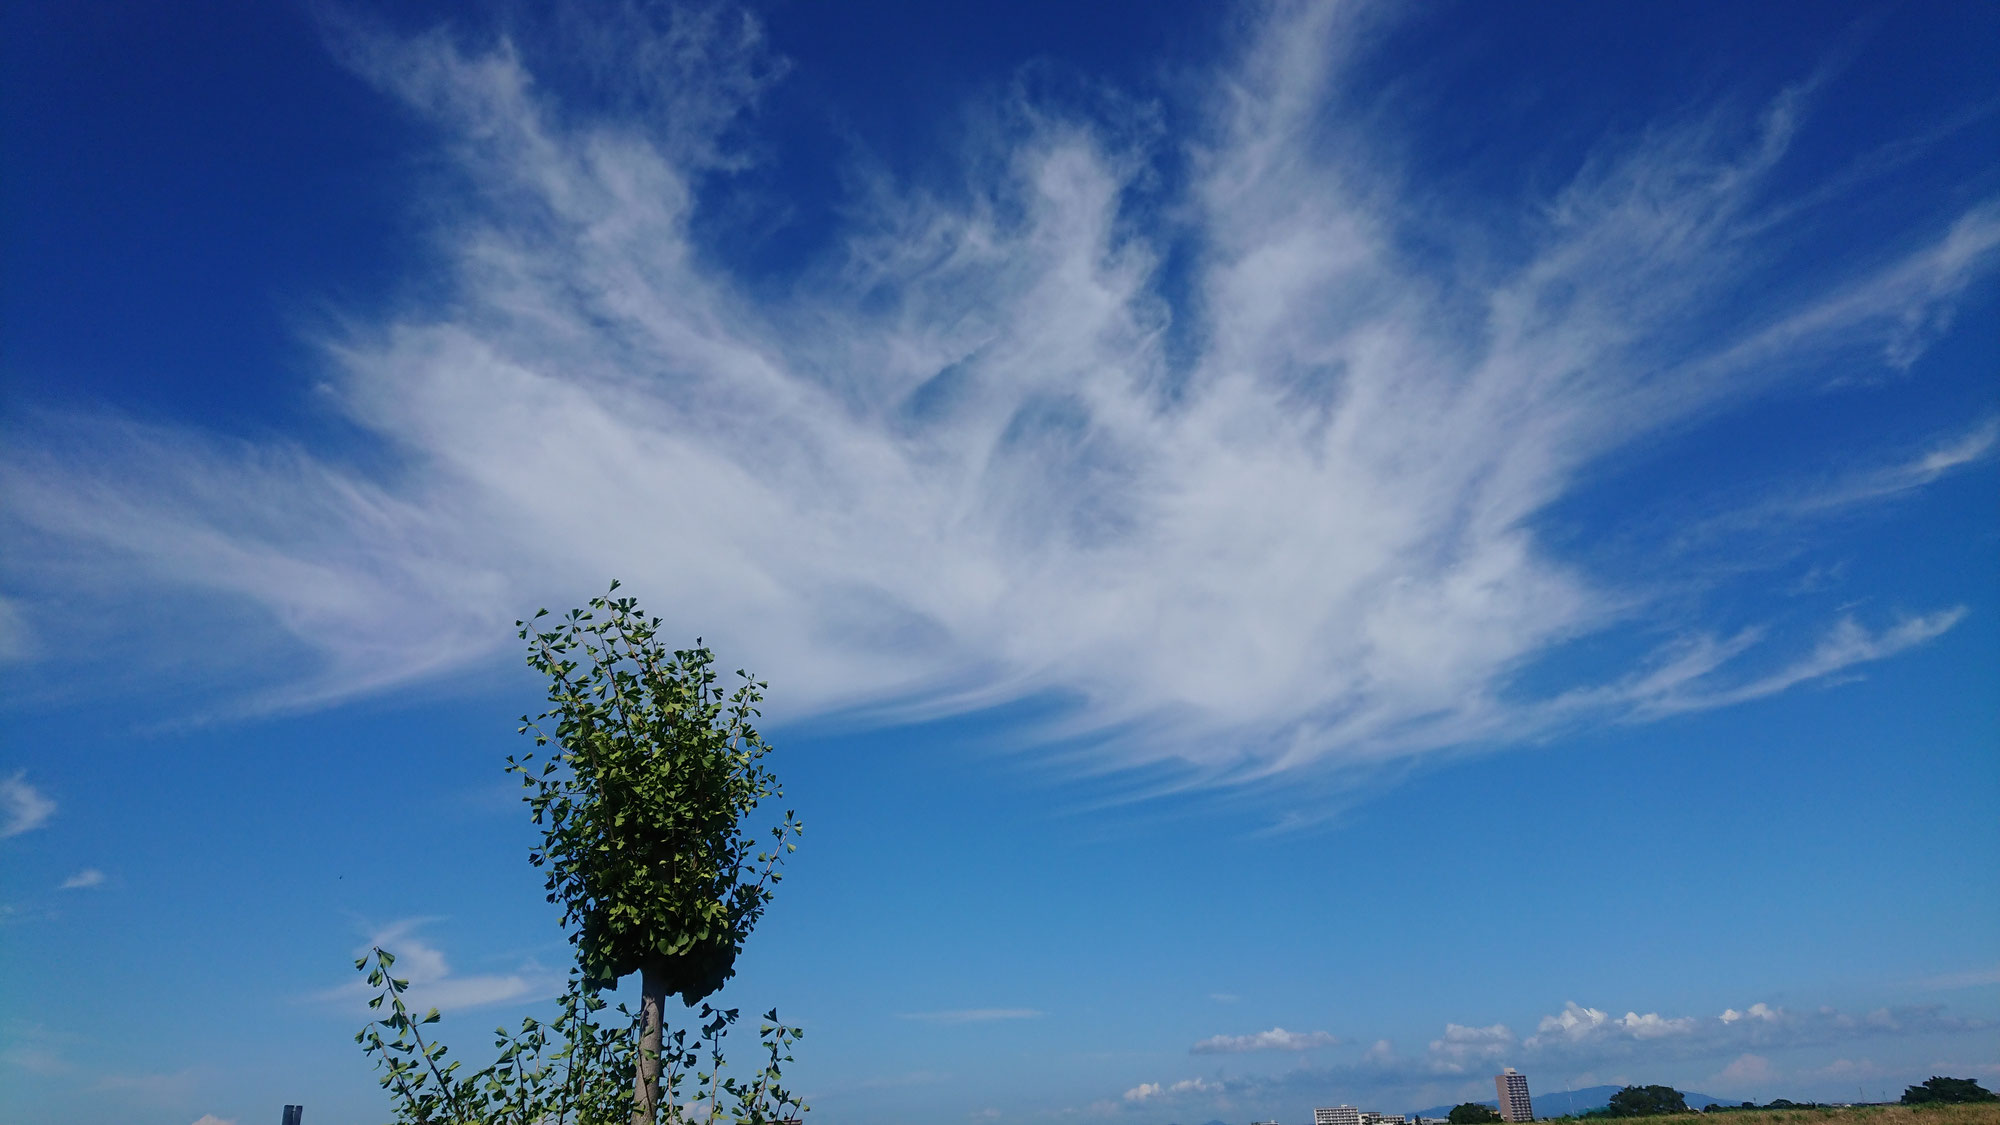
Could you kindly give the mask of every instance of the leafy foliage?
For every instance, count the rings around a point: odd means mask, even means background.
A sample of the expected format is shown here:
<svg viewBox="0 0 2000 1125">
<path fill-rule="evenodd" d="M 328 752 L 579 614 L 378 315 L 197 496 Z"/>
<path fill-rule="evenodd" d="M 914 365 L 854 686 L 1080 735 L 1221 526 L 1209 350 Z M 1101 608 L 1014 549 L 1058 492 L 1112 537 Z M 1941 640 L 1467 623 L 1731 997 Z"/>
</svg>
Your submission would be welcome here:
<svg viewBox="0 0 2000 1125">
<path fill-rule="evenodd" d="M 379 1016 L 354 1037 L 381 1070 L 380 1084 L 391 1093 L 400 1125 L 626 1125 L 633 1112 L 633 1074 L 639 1042 L 637 1015 L 620 1004 L 613 1021 L 599 1019 L 608 1003 L 575 972 L 552 1021 L 524 1018 L 518 1031 L 495 1028 L 496 1060 L 477 1072 L 461 1075 L 459 1061 L 446 1062 L 449 1047 L 422 1032 L 442 1018 L 435 1007 L 416 1017 L 403 999 L 410 982 L 393 976 L 394 955 L 378 947 L 355 963 L 379 992 L 369 1003 Z M 703 1004 L 696 1035 L 680 1028 L 670 1034 L 661 1053 L 663 1105 L 669 1121 L 763 1125 L 797 1119 L 808 1107 L 782 1084 L 781 1069 L 804 1030 L 779 1022 L 776 1009 L 766 1012 L 759 1028 L 766 1064 L 747 1080 L 724 1077 L 723 1037 L 739 1017 L 738 1009 L 718 1010 Z"/>
<path fill-rule="evenodd" d="M 1666 1114 L 1690 1112 L 1682 1094 L 1670 1086 L 1648 1085 L 1644 1086 L 1627 1086 L 1612 1095 L 1604 1112 L 1604 1116 L 1615 1117 L 1656 1116 Z"/>
<path fill-rule="evenodd" d="M 378 1015 L 355 1038 L 380 1071 L 401 1125 L 571 1125 L 796 1122 L 808 1107 L 782 1084 L 782 1068 L 803 1031 L 766 1012 L 759 1028 L 765 1064 L 748 1078 L 726 1077 L 722 1042 L 740 1012 L 700 1003 L 733 975 L 735 958 L 772 896 L 781 863 L 803 830 L 791 811 L 771 831 L 773 847 L 755 852 L 743 824 L 761 802 L 782 793 L 763 761 L 770 749 L 753 726 L 766 685 L 739 671 L 734 691 L 718 687 L 711 653 L 700 645 L 668 654 L 657 639 L 660 620 L 642 615 L 632 599 L 596 598 L 546 631 L 537 627 L 548 611 L 518 625 L 532 666 L 549 677 L 548 711 L 521 724 L 540 747 L 555 746 L 537 772 L 532 753 L 508 762 L 545 837 L 530 862 L 547 869 L 548 901 L 559 904 L 577 959 L 554 1020 L 524 1019 L 518 1031 L 495 1029 L 496 1061 L 466 1075 L 443 1043 L 423 1032 L 442 1018 L 435 1007 L 417 1017 L 405 1001 L 410 982 L 393 975 L 394 955 L 380 947 L 355 962 L 377 992 L 369 1005 Z M 602 991 L 636 970 L 643 978 L 641 1011 L 619 1006 L 608 1020 Z M 700 1007 L 695 1028 L 668 1029 L 661 1010 L 668 993 Z"/>
<path fill-rule="evenodd" d="M 733 693 L 718 686 L 711 652 L 702 646 L 666 654 L 656 638 L 661 619 L 642 615 L 633 600 L 598 597 L 545 631 L 537 627 L 548 611 L 518 625 L 530 647 L 529 664 L 549 677 L 548 711 L 521 724 L 539 746 L 557 746 L 538 773 L 530 769 L 533 753 L 508 766 L 523 778 L 534 820 L 545 827 L 545 845 L 530 861 L 548 869 L 549 900 L 561 904 L 587 980 L 603 986 L 650 967 L 690 1006 L 716 991 L 734 972 L 734 960 L 783 876 L 774 869 L 802 829 L 791 812 L 770 832 L 778 848 L 755 854 L 742 824 L 764 799 L 783 795 L 774 775 L 761 764 L 769 748 L 753 726 L 766 684 L 740 671 Z"/>
<path fill-rule="evenodd" d="M 394 954 L 378 947 L 355 963 L 378 993 L 368 1005 L 379 1014 L 355 1039 L 383 1072 L 379 1080 L 396 1102 L 397 1122 L 418 1125 L 467 1122 L 498 1125 L 569 1121 L 584 1125 L 628 1119 L 632 1094 L 628 1083 L 634 1042 L 631 1015 L 621 1007 L 622 1025 L 597 1020 L 607 1003 L 573 973 L 555 1019 L 546 1023 L 529 1017 L 514 1034 L 496 1027 L 497 1060 L 475 1073 L 461 1076 L 459 1061 L 445 1062 L 448 1046 L 425 1037 L 422 1029 L 440 1021 L 436 1007 L 417 1018 L 403 999 L 410 982 L 393 976 Z"/>
<path fill-rule="evenodd" d="M 2000 1097 L 1979 1085 L 1976 1080 L 1934 1076 L 1923 1083 L 1907 1087 L 1900 1100 L 1905 1105 L 1930 1104 L 1995 1102 Z"/>
<path fill-rule="evenodd" d="M 1499 1122 L 1503 1117 L 1493 1108 L 1477 1102 L 1468 1102 L 1459 1105 L 1450 1110 L 1447 1119 L 1450 1125 L 1482 1125 L 1489 1122 Z"/>
</svg>

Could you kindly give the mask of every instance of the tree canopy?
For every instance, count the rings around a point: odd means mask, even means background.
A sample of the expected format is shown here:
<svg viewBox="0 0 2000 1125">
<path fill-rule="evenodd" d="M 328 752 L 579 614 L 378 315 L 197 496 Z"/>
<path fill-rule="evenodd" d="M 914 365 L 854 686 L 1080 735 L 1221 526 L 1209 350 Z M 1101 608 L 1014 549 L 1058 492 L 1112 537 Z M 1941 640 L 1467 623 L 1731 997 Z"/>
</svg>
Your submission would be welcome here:
<svg viewBox="0 0 2000 1125">
<path fill-rule="evenodd" d="M 1905 1105 L 1928 1104 L 1992 1102 L 2000 1098 L 1971 1079 L 1933 1076 L 1924 1083 L 1907 1087 L 1900 1101 Z"/>
<path fill-rule="evenodd" d="M 1689 1112 L 1683 1095 L 1672 1087 L 1661 1085 L 1627 1086 L 1612 1095 L 1606 1108 L 1606 1115 L 1613 1117 L 1635 1117 Z"/>
<path fill-rule="evenodd" d="M 658 637 L 661 619 L 644 614 L 633 599 L 604 596 L 544 629 L 545 610 L 517 626 L 529 648 L 528 663 L 548 678 L 547 710 L 520 728 L 555 751 L 538 772 L 530 769 L 531 753 L 508 767 L 523 778 L 534 821 L 544 827 L 544 845 L 529 858 L 547 870 L 548 901 L 561 904 L 587 986 L 608 986 L 635 972 L 641 975 L 641 1034 L 634 1084 L 633 1125 L 652 1125 L 660 1108 L 665 996 L 677 995 L 690 1007 L 716 992 L 734 973 L 735 960 L 782 876 L 775 870 L 803 830 L 789 811 L 772 832 L 772 850 L 757 853 L 745 823 L 762 801 L 783 795 L 775 777 L 761 762 L 770 750 L 753 724 L 766 684 L 739 670 L 734 691 L 718 685 L 712 653 L 701 644 L 669 653 Z"/>
<path fill-rule="evenodd" d="M 530 754 L 509 767 L 524 777 L 534 821 L 545 826 L 545 844 L 529 858 L 548 870 L 549 899 L 562 905 L 586 974 L 607 986 L 634 972 L 649 973 L 690 1006 L 715 992 L 733 975 L 735 960 L 781 877 L 773 868 L 800 829 L 789 813 L 773 834 L 781 850 L 756 854 L 744 822 L 763 800 L 783 795 L 774 775 L 760 763 L 770 749 L 753 725 L 766 684 L 740 671 L 732 693 L 719 686 L 712 653 L 701 645 L 668 653 L 656 637 L 661 619 L 644 616 L 633 599 L 600 597 L 543 631 L 544 610 L 519 628 L 529 647 L 528 663 L 548 678 L 548 711 L 521 724 L 539 745 L 557 748 L 538 773 L 529 768 Z"/>
<path fill-rule="evenodd" d="M 467 1075 L 426 1028 L 442 1019 L 435 1007 L 420 1016 L 406 997 L 411 981 L 394 976 L 395 954 L 379 947 L 355 962 L 375 990 L 375 1019 L 355 1037 L 376 1063 L 404 1125 L 615 1125 L 788 1121 L 807 1108 L 780 1080 L 801 1033 L 769 1009 L 758 1026 L 766 1064 L 743 1079 L 725 1077 L 722 1041 L 740 1013 L 702 1003 L 695 1027 L 667 1031 L 662 1007 L 669 994 L 694 1007 L 727 982 L 746 938 L 773 896 L 779 866 L 802 830 L 791 812 L 770 829 L 772 847 L 755 852 L 747 820 L 763 801 L 782 795 L 775 777 L 761 763 L 769 749 L 753 725 L 765 685 L 740 671 L 733 692 L 717 685 L 713 655 L 702 644 L 669 653 L 657 637 L 661 619 L 644 616 L 632 599 L 602 597 L 544 629 L 545 610 L 518 626 L 531 665 L 548 678 L 548 709 L 521 726 L 550 757 L 531 770 L 535 753 L 507 761 L 545 838 L 529 859 L 546 870 L 547 901 L 559 903 L 576 959 L 557 1017 L 549 1021 L 525 1018 L 518 1033 L 496 1030 L 496 1062 Z M 640 1011 L 606 1016 L 602 991 L 636 971 L 642 978 Z"/>
<path fill-rule="evenodd" d="M 1483 1125 L 1490 1122 L 1498 1122 L 1502 1120 L 1501 1115 L 1493 1108 L 1477 1102 L 1467 1102 L 1454 1107 L 1448 1114 L 1449 1125 Z"/>
</svg>

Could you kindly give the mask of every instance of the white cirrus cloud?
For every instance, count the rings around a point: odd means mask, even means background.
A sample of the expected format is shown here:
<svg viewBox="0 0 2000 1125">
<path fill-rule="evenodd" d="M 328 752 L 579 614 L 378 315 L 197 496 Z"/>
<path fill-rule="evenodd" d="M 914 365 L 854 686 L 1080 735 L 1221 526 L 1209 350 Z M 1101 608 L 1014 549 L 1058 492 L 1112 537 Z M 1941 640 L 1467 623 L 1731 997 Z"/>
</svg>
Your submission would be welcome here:
<svg viewBox="0 0 2000 1125">
<path fill-rule="evenodd" d="M 1752 120 L 1697 114 L 1599 144 L 1574 177 L 1468 238 L 1448 190 L 1404 171 L 1393 114 L 1353 114 L 1373 9 L 1276 5 L 1166 133 L 1014 98 L 965 136 L 964 167 L 996 172 L 953 194 L 868 175 L 824 255 L 786 285 L 750 284 L 709 251 L 705 186 L 750 158 L 730 145 L 782 66 L 749 22 L 675 16 L 667 27 L 624 26 L 574 47 L 639 85 L 596 117 L 536 81 L 537 43 L 469 47 L 442 32 L 403 39 L 343 30 L 341 57 L 436 130 L 455 194 L 435 207 L 443 296 L 395 301 L 323 332 L 324 401 L 361 445 L 230 439 L 189 427 L 100 416 L 33 416 L 0 453 L 11 585 L 67 583 L 89 555 L 102 599 L 178 594 L 238 610 L 214 614 L 218 652 L 248 652 L 270 632 L 301 656 L 244 707 L 306 707 L 497 662 L 526 610 L 574 604 L 618 575 L 680 634 L 700 633 L 771 679 L 784 712 L 946 713 L 1051 693 L 1073 704 L 1052 734 L 1095 737 L 1113 765 L 1169 764 L 1200 785 L 1308 768 L 1365 770 L 1446 747 L 1525 740 L 1560 724 L 1652 718 L 1768 697 L 1935 639 L 1963 616 L 1952 606 L 1885 621 L 1835 620 L 1802 649 L 1757 630 L 1694 620 L 1638 667 L 1576 673 L 1539 696 L 1516 690 L 1520 673 L 1571 642 L 1633 624 L 1657 596 L 1642 575 L 1599 568 L 1537 532 L 1537 517 L 1590 489 L 1596 465 L 1665 431 L 1856 367 L 1909 369 L 2000 256 L 2000 204 L 1912 217 L 1797 285 L 1772 285 L 1769 270 L 1807 208 L 1766 202 L 1815 87 L 1782 91 Z M 1983 428 L 1859 487 L 1871 497 L 1903 492 L 1989 453 Z M 1187 170 L 1167 203 L 1148 202 L 1163 162 Z M 1191 238 L 1201 249 L 1169 285 L 1171 246 Z"/>
<path fill-rule="evenodd" d="M 1239 1053 L 1261 1051 L 1301 1051 L 1336 1045 L 1341 1041 L 1330 1033 L 1323 1031 L 1296 1033 L 1275 1026 L 1270 1030 L 1239 1036 L 1218 1035 L 1199 1041 L 1190 1048 L 1190 1053 L 1199 1054 Z"/>
<path fill-rule="evenodd" d="M 1917 982 L 1920 987 L 1935 990 L 1953 990 L 1984 985 L 2000 984 L 2000 964 L 1988 967 L 1932 976 Z"/>
<path fill-rule="evenodd" d="M 57 809 L 56 803 L 27 781 L 25 771 L 17 771 L 10 776 L 0 779 L 0 838 L 13 837 L 44 826 L 53 816 Z"/>
<path fill-rule="evenodd" d="M 1045 1014 L 1038 1009 L 1022 1008 L 975 1008 L 906 1013 L 899 1013 L 898 1018 L 927 1022 L 949 1024 L 976 1023 L 1022 1020 L 1039 1018 Z"/>
<path fill-rule="evenodd" d="M 64 890 L 98 888 L 106 882 L 106 875 L 99 869 L 93 867 L 83 869 L 64 880 L 58 888 Z"/>
<path fill-rule="evenodd" d="M 14 600 L 0 596 L 0 664 L 28 661 L 38 651 L 38 644 L 21 608 Z"/>
</svg>

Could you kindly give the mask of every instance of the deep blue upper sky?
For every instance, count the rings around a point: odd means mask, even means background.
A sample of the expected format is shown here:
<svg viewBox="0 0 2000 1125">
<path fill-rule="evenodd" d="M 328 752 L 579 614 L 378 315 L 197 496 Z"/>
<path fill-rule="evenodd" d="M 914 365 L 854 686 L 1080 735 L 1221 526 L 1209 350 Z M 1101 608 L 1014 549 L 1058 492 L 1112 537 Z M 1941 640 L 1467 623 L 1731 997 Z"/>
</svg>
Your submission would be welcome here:
<svg viewBox="0 0 2000 1125">
<path fill-rule="evenodd" d="M 302 1101 L 316 1124 L 380 1120 L 386 1106 L 357 1050 L 348 958 L 372 939 L 399 947 L 464 1053 L 546 999 L 565 947 L 524 853 L 534 836 L 499 767 L 539 689 L 517 662 L 514 617 L 583 602 L 615 576 L 681 633 L 770 678 L 775 765 L 809 833 L 728 998 L 805 1024 L 797 1083 L 825 1121 L 1305 1119 L 1315 1103 L 1401 1111 L 1481 1095 L 1509 1064 L 1540 1089 L 1656 1080 L 1731 1098 L 1871 1098 L 1936 1073 L 1997 1079 L 2000 834 L 2000 473 L 2000 161 L 2000 11 L 1989 5 L 834 5 L 799 3 L 567 13 L 455 5 L 14 5 L 0 26 L 0 222 L 0 657 L 8 669 L 0 796 L 0 1112 L 11 1121 L 247 1122 Z"/>
</svg>

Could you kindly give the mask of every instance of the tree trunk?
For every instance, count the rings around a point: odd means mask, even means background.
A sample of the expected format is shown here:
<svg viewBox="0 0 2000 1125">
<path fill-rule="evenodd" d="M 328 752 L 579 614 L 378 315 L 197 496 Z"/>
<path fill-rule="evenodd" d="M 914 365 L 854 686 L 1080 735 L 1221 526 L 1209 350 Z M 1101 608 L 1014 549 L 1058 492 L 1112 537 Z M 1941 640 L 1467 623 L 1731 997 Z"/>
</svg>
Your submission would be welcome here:
<svg viewBox="0 0 2000 1125">
<path fill-rule="evenodd" d="M 634 1107 L 630 1125 L 657 1125 L 659 1101 L 665 991 L 664 973 L 654 966 L 642 966 L 642 1004 L 643 1030 L 635 1073 Z"/>
</svg>

